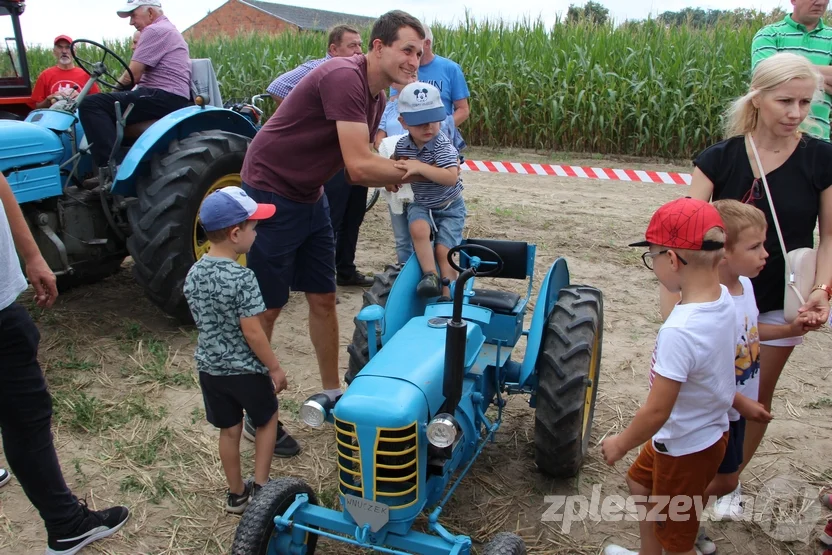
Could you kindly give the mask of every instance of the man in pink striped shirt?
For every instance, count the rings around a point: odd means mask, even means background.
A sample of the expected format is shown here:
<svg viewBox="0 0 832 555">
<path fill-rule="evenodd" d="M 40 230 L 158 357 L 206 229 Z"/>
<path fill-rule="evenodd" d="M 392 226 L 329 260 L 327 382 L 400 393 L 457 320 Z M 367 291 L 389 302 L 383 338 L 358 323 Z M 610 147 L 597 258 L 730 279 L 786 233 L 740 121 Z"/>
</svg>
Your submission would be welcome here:
<svg viewBox="0 0 832 555">
<path fill-rule="evenodd" d="M 119 80 L 121 91 L 89 96 L 79 105 L 79 116 L 96 166 L 104 171 L 116 139 L 116 118 L 114 102 L 119 100 L 123 112 L 130 103 L 134 106 L 127 119 L 128 125 L 144 121 L 158 119 L 189 104 L 191 93 L 191 71 L 188 45 L 174 25 L 164 16 L 160 0 L 127 0 L 125 7 L 116 13 L 121 17 L 130 19 L 130 24 L 141 33 L 129 65 L 136 86 L 131 90 L 130 78 L 126 70 Z M 88 186 L 97 184 L 97 179 L 85 181 Z"/>
</svg>

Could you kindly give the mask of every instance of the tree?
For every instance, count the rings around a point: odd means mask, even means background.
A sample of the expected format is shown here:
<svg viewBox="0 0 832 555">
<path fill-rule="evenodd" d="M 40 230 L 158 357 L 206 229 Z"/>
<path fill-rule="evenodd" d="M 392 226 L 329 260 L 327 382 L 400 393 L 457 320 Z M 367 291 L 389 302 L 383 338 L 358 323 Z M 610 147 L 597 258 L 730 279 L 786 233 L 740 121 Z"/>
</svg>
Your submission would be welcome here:
<svg viewBox="0 0 832 555">
<path fill-rule="evenodd" d="M 566 20 L 569 24 L 587 20 L 597 25 L 603 25 L 609 20 L 609 10 L 601 4 L 592 0 L 590 0 L 582 7 L 574 5 L 570 5 L 567 14 Z"/>
</svg>

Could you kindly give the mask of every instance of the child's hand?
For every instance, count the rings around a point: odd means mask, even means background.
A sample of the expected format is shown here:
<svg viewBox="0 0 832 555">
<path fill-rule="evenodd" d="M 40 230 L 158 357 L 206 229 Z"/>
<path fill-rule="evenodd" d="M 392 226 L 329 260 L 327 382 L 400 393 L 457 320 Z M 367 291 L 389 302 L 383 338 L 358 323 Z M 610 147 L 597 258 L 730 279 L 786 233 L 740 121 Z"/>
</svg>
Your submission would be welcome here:
<svg viewBox="0 0 832 555">
<path fill-rule="evenodd" d="M 737 408 L 737 412 L 748 421 L 768 423 L 774 418 L 772 416 L 761 403 L 746 398 Z"/>
<path fill-rule="evenodd" d="M 601 451 L 606 463 L 611 466 L 612 466 L 626 454 L 626 450 L 620 445 L 619 436 L 614 435 L 604 439 L 601 444 Z"/>
<path fill-rule="evenodd" d="M 279 363 L 275 368 L 269 369 L 269 374 L 273 382 L 275 390 L 274 393 L 277 394 L 284 390 L 288 388 L 288 384 L 287 379 L 285 373 Z"/>
<path fill-rule="evenodd" d="M 406 179 L 411 176 L 416 175 L 421 175 L 420 171 L 424 164 L 424 163 L 418 160 L 400 160 L 395 162 L 395 167 L 406 172 L 402 179 Z"/>
<path fill-rule="evenodd" d="M 386 185 L 385 188 L 388 192 L 394 193 L 398 192 L 401 188 L 401 184 L 394 184 L 390 185 Z"/>
</svg>

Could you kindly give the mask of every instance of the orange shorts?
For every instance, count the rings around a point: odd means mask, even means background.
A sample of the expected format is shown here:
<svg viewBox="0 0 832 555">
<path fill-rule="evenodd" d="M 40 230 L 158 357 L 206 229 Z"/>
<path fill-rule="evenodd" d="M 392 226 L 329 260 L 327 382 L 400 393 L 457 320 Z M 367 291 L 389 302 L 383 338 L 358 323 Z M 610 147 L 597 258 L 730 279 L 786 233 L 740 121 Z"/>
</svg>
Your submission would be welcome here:
<svg viewBox="0 0 832 555">
<path fill-rule="evenodd" d="M 645 444 L 628 472 L 628 478 L 651 491 L 651 496 L 661 496 L 651 513 L 644 516 L 654 521 L 654 532 L 661 545 L 666 551 L 679 553 L 693 550 L 698 533 L 700 515 L 696 511 L 704 509 L 705 500 L 704 495 L 706 488 L 717 473 L 727 447 L 728 433 L 726 432 L 721 439 L 711 446 L 699 452 L 677 457 L 656 452 L 652 440 Z"/>
</svg>

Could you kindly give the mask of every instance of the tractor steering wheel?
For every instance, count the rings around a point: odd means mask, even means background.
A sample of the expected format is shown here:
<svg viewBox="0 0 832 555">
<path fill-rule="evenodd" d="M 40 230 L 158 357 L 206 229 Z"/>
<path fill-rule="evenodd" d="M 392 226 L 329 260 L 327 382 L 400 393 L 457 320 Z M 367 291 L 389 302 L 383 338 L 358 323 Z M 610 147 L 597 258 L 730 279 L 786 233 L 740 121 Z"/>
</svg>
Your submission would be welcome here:
<svg viewBox="0 0 832 555">
<path fill-rule="evenodd" d="M 448 261 L 451 267 L 456 271 L 461 273 L 465 270 L 454 262 L 453 257 L 455 253 L 460 252 L 461 256 L 466 256 L 470 262 L 470 267 L 474 268 L 476 275 L 482 277 L 486 277 L 497 274 L 502 271 L 504 263 L 501 257 L 494 251 L 484 246 L 475 244 L 461 244 L 450 249 L 448 253 Z M 490 256 L 495 261 L 487 260 L 481 260 L 479 257 L 468 254 L 467 250 L 476 251 L 480 251 Z M 485 271 L 478 270 L 482 266 L 496 266 L 496 268 Z"/>
<path fill-rule="evenodd" d="M 77 65 L 80 67 L 98 83 L 112 89 L 131 90 L 135 84 L 134 77 L 127 63 L 117 54 L 105 46 L 96 42 L 85 39 L 77 39 L 72 42 L 71 47 L 72 56 Z M 76 44 L 83 43 L 91 45 L 103 51 L 104 53 L 99 62 L 91 62 L 81 58 L 76 53 Z M 118 78 L 121 76 L 114 76 L 108 69 L 105 63 L 108 56 L 112 57 L 128 75 L 130 82 L 126 85 L 120 85 Z M 105 75 L 109 80 L 104 79 Z"/>
</svg>

